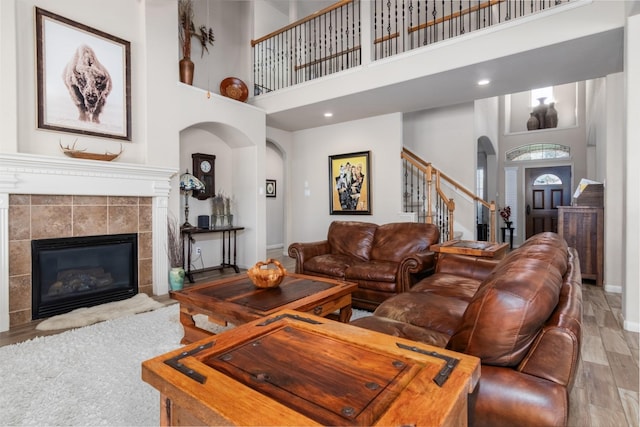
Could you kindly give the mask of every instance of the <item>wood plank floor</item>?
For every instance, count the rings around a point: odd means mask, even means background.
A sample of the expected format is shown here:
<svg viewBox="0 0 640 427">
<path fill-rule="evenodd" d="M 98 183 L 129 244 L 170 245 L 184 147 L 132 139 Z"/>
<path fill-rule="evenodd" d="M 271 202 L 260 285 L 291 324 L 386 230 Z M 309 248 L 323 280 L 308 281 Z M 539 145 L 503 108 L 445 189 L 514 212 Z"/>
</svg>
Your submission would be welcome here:
<svg viewBox="0 0 640 427">
<path fill-rule="evenodd" d="M 626 331 L 622 329 L 621 295 L 604 292 L 602 288 L 586 282 L 583 286 L 583 343 L 580 363 L 575 384 L 570 397 L 571 406 L 569 426 L 590 427 L 622 426 L 639 427 L 639 361 L 640 357 L 639 344 L 639 334 Z M 0 346 L 8 345 L 41 336 L 54 334 L 62 331 L 38 331 L 34 328 L 39 322 L 35 321 L 0 334 Z M 289 270 L 293 271 L 295 267 L 294 261 L 283 254 L 281 249 L 269 250 L 268 257 L 277 259 Z M 196 282 L 202 282 L 234 274 L 228 268 L 224 274 L 216 271 L 197 275 Z M 168 305 L 176 302 L 164 296 L 156 298 Z"/>
</svg>

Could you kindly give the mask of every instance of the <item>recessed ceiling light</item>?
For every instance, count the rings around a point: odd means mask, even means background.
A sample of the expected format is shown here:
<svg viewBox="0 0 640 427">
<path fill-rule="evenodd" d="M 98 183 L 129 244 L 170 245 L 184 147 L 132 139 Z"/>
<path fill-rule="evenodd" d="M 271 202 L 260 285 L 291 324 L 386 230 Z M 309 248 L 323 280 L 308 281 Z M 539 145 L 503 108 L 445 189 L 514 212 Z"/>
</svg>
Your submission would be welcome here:
<svg viewBox="0 0 640 427">
<path fill-rule="evenodd" d="M 329 118 L 333 116 L 333 113 L 329 112 L 325 112 L 327 113 L 324 113 L 324 117 Z"/>
<path fill-rule="evenodd" d="M 490 80 L 488 79 L 484 79 L 480 80 L 476 83 L 480 86 L 488 85 L 490 82 Z"/>
</svg>

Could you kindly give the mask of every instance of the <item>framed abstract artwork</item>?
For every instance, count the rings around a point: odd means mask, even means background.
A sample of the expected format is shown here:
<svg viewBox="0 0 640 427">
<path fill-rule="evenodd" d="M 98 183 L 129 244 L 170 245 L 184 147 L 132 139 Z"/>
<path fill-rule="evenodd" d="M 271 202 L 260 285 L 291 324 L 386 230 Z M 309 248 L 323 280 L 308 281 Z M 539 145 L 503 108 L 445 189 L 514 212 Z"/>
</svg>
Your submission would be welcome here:
<svg viewBox="0 0 640 427">
<path fill-rule="evenodd" d="M 330 200 L 330 214 L 347 214 L 351 215 L 356 214 L 371 215 L 371 178 L 370 151 L 336 155 L 329 156 L 329 178 Z"/>
<path fill-rule="evenodd" d="M 266 182 L 266 196 L 269 197 L 276 197 L 276 180 L 272 179 L 267 179 Z"/>
<path fill-rule="evenodd" d="M 38 128 L 59 131 L 126 140 L 131 140 L 131 93 L 130 42 L 36 7 L 36 27 Z"/>
</svg>

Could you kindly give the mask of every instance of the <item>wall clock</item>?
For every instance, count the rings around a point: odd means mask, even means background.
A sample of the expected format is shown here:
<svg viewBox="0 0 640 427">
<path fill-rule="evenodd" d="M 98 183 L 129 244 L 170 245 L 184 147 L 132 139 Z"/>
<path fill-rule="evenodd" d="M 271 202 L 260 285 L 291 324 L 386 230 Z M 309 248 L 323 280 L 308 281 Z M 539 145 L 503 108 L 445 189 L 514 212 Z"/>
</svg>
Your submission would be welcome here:
<svg viewBox="0 0 640 427">
<path fill-rule="evenodd" d="M 215 196 L 215 160 L 216 156 L 214 155 L 199 153 L 192 153 L 193 165 L 193 175 L 195 176 L 203 182 L 205 186 L 205 190 L 198 192 L 193 192 L 192 196 L 200 200 L 205 200 L 211 197 Z"/>
</svg>

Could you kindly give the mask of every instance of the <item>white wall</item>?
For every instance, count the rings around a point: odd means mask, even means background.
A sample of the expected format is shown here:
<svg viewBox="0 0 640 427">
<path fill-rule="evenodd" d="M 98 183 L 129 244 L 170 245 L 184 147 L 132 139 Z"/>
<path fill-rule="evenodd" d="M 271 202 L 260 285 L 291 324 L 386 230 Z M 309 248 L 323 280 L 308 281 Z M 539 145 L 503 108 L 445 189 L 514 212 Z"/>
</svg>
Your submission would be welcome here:
<svg viewBox="0 0 640 427">
<path fill-rule="evenodd" d="M 604 110 L 602 120 L 599 120 L 601 130 L 596 133 L 600 137 L 596 144 L 597 180 L 604 183 L 605 187 L 604 196 L 604 228 L 605 232 L 604 261 L 604 286 L 606 291 L 622 293 L 624 257 L 620 242 L 624 240 L 623 228 L 624 220 L 624 213 L 622 209 L 616 208 L 624 204 L 624 169 L 620 167 L 624 162 L 624 73 L 609 76 L 603 80 L 605 90 L 600 104 Z"/>
<path fill-rule="evenodd" d="M 401 179 L 402 119 L 401 114 L 391 114 L 357 121 L 294 132 L 291 152 L 286 154 L 290 160 L 291 174 L 288 180 L 290 188 L 288 203 L 293 211 L 290 219 L 291 227 L 290 242 L 322 240 L 326 238 L 328 227 L 332 221 L 362 221 L 380 224 L 400 221 L 401 201 L 398 185 Z M 371 151 L 371 189 L 372 215 L 329 215 L 330 186 L 328 166 L 328 156 L 333 155 L 345 154 L 362 151 Z"/>
<path fill-rule="evenodd" d="M 640 75 L 640 14 L 629 18 L 626 27 L 627 34 L 626 38 L 625 55 L 626 61 L 625 65 L 626 121 L 625 160 L 625 181 L 624 225 L 623 240 L 625 248 L 623 306 L 624 328 L 630 330 L 640 332 L 640 262 L 640 206 L 640 169 L 638 165 L 640 161 L 640 124 L 637 119 L 640 115 L 640 80 L 636 77 Z"/>
<path fill-rule="evenodd" d="M 242 80 L 248 87 L 249 95 L 253 95 L 252 80 L 252 51 L 250 42 L 252 35 L 250 29 L 253 21 L 250 14 L 251 2 L 247 1 L 218 1 L 196 0 L 194 4 L 195 17 L 194 22 L 196 27 L 203 24 L 213 29 L 215 38 L 214 46 L 208 46 L 209 53 L 201 56 L 201 50 L 199 42 L 195 39 L 192 40 L 192 53 L 191 58 L 195 65 L 193 86 L 219 94 L 219 87 L 222 80 L 227 77 L 236 77 Z M 181 54 L 179 48 L 175 51 L 176 65 Z"/>
<path fill-rule="evenodd" d="M 465 103 L 441 108 L 410 113 L 404 115 L 404 144 L 407 148 L 421 157 L 468 189 L 474 191 L 475 187 L 477 140 L 474 129 L 474 103 Z M 462 238 L 471 240 L 475 239 L 475 206 L 472 200 L 465 195 L 449 188 L 446 193 L 455 201 L 455 217 L 454 232 L 462 232 Z"/>
<path fill-rule="evenodd" d="M 284 204 L 286 193 L 284 190 L 284 163 L 281 151 L 272 143 L 267 142 L 265 163 L 266 165 L 266 178 L 276 180 L 276 197 L 266 197 L 266 219 L 267 223 L 266 228 L 266 241 L 267 249 L 279 248 L 284 246 Z"/>
</svg>

